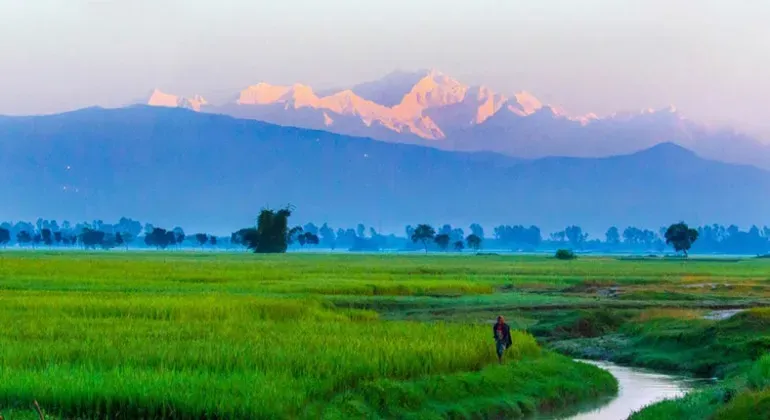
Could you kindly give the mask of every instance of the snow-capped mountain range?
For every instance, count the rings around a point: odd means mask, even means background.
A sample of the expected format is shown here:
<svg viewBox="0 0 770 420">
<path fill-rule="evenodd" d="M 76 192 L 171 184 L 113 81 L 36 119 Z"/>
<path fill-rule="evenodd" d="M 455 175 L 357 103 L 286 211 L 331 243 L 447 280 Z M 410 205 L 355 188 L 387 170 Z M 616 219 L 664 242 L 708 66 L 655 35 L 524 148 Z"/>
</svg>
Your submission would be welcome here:
<svg viewBox="0 0 770 420">
<path fill-rule="evenodd" d="M 619 113 L 601 117 L 594 114 L 574 115 L 555 105 L 544 104 L 533 95 L 524 91 L 508 95 L 495 92 L 486 86 L 468 86 L 439 71 L 431 70 L 415 72 L 394 72 L 381 79 L 338 91 L 316 92 L 311 87 L 301 84 L 282 86 L 260 83 L 244 88 L 230 103 L 210 104 L 200 95 L 186 98 L 154 90 L 146 105 L 185 108 L 200 112 L 223 114 L 241 118 L 260 120 L 280 125 L 315 129 L 394 142 L 422 144 L 449 150 L 478 151 L 492 151 L 525 158 L 555 156 L 598 157 L 634 152 L 665 142 L 673 142 L 693 150 L 703 156 L 731 162 L 770 167 L 770 147 L 735 131 L 712 129 L 684 118 L 673 106 L 666 109 Z"/>
</svg>

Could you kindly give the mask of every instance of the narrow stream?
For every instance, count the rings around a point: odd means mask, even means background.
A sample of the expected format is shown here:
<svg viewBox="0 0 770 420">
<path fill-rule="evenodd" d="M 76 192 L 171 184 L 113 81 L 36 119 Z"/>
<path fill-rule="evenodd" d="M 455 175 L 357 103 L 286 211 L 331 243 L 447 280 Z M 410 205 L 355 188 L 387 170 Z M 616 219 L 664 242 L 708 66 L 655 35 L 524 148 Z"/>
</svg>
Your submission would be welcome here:
<svg viewBox="0 0 770 420">
<path fill-rule="evenodd" d="M 619 390 L 618 395 L 602 404 L 587 407 L 576 414 L 562 418 L 573 420 L 625 420 L 634 412 L 648 405 L 667 399 L 677 398 L 696 388 L 713 382 L 707 379 L 695 379 L 657 373 L 644 369 L 622 366 L 609 362 L 579 360 L 582 362 L 592 364 L 608 371 L 618 380 Z"/>
</svg>

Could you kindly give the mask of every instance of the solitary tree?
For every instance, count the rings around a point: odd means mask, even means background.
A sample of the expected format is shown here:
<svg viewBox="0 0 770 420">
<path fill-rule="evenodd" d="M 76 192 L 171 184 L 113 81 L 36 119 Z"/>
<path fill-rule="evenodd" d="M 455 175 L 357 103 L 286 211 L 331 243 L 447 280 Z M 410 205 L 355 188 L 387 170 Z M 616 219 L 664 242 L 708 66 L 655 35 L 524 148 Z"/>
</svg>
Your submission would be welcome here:
<svg viewBox="0 0 770 420">
<path fill-rule="evenodd" d="M 256 253 L 285 253 L 292 236 L 302 230 L 288 229 L 288 219 L 292 212 L 291 208 L 288 207 L 280 210 L 263 209 L 258 218 L 256 228 L 243 229 L 234 235 L 234 239 L 240 239 L 244 245 Z"/>
<path fill-rule="evenodd" d="M 442 251 L 446 251 L 450 242 L 450 238 L 449 234 L 445 233 L 441 233 L 441 234 L 436 235 L 434 239 L 435 242 Z"/>
<path fill-rule="evenodd" d="M 471 234 L 466 237 L 466 240 L 468 247 L 476 251 L 480 250 L 482 239 L 481 237 L 474 233 Z"/>
<path fill-rule="evenodd" d="M 411 240 L 415 243 L 419 242 L 423 244 L 426 255 L 428 251 L 428 242 L 434 239 L 436 235 L 435 229 L 431 226 L 427 224 L 421 224 L 413 229 L 411 236 Z"/>
<path fill-rule="evenodd" d="M 217 241 L 218 241 L 216 236 L 212 235 L 211 235 L 209 239 L 209 242 L 212 247 L 216 247 L 217 245 Z"/>
<path fill-rule="evenodd" d="M 664 235 L 666 243 L 673 246 L 676 252 L 683 252 L 685 257 L 688 257 L 688 252 L 692 245 L 698 238 L 699 234 L 697 230 L 689 227 L 685 222 L 680 222 L 669 226 Z"/>
</svg>

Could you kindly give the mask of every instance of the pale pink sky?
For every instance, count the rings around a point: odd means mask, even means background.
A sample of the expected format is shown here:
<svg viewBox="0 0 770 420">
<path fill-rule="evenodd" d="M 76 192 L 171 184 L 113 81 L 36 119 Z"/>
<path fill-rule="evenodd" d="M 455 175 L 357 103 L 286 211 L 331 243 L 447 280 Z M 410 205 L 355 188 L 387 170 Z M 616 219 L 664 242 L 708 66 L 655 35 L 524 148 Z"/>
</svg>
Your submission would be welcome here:
<svg viewBox="0 0 770 420">
<path fill-rule="evenodd" d="M 770 2 L 746 0 L 262 0 L 3 0 L 0 4 L 0 114 L 49 113 L 93 105 L 115 106 L 142 97 L 155 87 L 182 94 L 200 93 L 212 97 L 229 97 L 245 86 L 261 81 L 276 83 L 304 82 L 317 88 L 345 86 L 379 77 L 395 69 L 437 68 L 469 84 L 483 83 L 506 94 L 525 89 L 574 113 L 605 113 L 675 104 L 688 117 L 708 122 L 728 122 L 748 131 L 770 134 L 767 106 L 770 95 Z"/>
</svg>

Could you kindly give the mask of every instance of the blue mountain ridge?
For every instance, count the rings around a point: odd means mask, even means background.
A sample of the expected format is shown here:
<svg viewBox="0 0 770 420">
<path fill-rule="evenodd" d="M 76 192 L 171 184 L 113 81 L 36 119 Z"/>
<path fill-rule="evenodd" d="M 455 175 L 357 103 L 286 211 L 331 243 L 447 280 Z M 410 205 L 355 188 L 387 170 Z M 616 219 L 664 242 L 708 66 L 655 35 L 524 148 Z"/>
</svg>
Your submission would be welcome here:
<svg viewBox="0 0 770 420">
<path fill-rule="evenodd" d="M 588 231 L 601 232 L 610 225 L 656 227 L 683 219 L 691 223 L 764 224 L 770 217 L 770 172 L 751 166 L 729 164 L 703 159 L 687 149 L 667 142 L 633 154 L 599 158 L 546 158 L 524 160 L 488 152 L 449 152 L 427 147 L 391 143 L 179 109 L 136 106 L 118 109 L 90 108 L 57 115 L 0 118 L 0 194 L 4 197 L 0 220 L 33 220 L 39 217 L 63 220 L 116 220 L 123 215 L 161 225 L 225 233 L 252 224 L 260 207 L 296 206 L 295 220 L 346 226 L 361 223 L 388 231 L 402 232 L 404 225 L 426 222 L 461 225 L 536 224 L 547 230 L 578 224 Z"/>
</svg>

